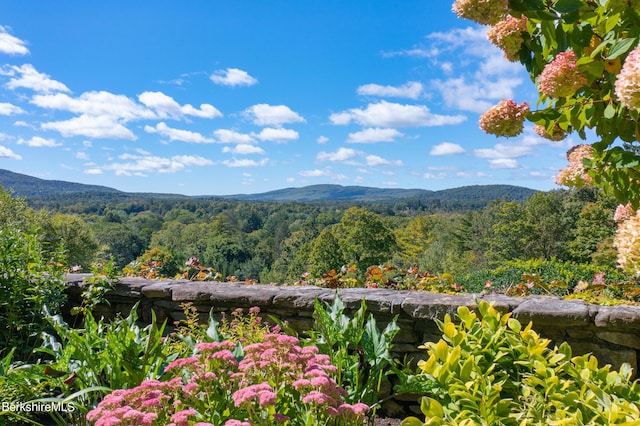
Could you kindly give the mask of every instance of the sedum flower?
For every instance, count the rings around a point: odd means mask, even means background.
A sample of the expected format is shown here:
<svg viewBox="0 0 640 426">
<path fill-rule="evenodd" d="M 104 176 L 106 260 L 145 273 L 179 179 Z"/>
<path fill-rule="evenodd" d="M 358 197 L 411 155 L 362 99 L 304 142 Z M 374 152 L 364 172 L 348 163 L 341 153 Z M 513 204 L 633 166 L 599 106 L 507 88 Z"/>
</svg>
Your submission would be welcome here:
<svg viewBox="0 0 640 426">
<path fill-rule="evenodd" d="M 557 184 L 578 188 L 586 186 L 593 186 L 593 179 L 588 175 L 586 166 L 584 164 L 583 160 L 592 158 L 593 151 L 593 147 L 587 143 L 582 145 L 578 145 L 568 151 L 567 156 L 569 163 L 567 167 L 559 172 L 555 179 Z"/>
<path fill-rule="evenodd" d="M 507 15 L 508 11 L 508 0 L 456 0 L 453 5 L 452 9 L 457 16 L 477 22 L 484 25 L 492 25 L 497 23 Z"/>
<path fill-rule="evenodd" d="M 617 77 L 615 84 L 615 92 L 621 103 L 631 109 L 640 109 L 640 44 L 628 55 L 620 72 Z"/>
<path fill-rule="evenodd" d="M 618 265 L 625 271 L 636 276 L 640 276 L 640 215 L 636 214 L 619 224 L 614 240 L 614 245 L 617 249 L 618 253 Z"/>
<path fill-rule="evenodd" d="M 556 124 L 553 127 L 551 132 L 548 131 L 546 126 L 540 125 L 535 125 L 534 128 L 535 133 L 542 137 L 552 141 L 561 141 L 565 139 L 567 135 L 565 131 Z"/>
<path fill-rule="evenodd" d="M 577 58 L 575 54 L 571 49 L 567 51 L 558 53 L 555 59 L 545 66 L 539 77 L 538 87 L 540 92 L 550 97 L 559 98 L 571 96 L 579 89 L 587 84 L 588 81 L 586 76 L 577 70 Z"/>
<path fill-rule="evenodd" d="M 499 136 L 512 137 L 521 134 L 523 130 L 523 123 L 529 110 L 529 106 L 525 101 L 521 104 L 517 104 L 512 100 L 503 100 L 487 111 L 479 118 L 479 127 L 487 133 Z"/>
<path fill-rule="evenodd" d="M 506 59 L 513 62 L 519 60 L 519 52 L 523 41 L 522 32 L 526 32 L 526 27 L 527 19 L 524 15 L 520 18 L 516 18 L 510 15 L 489 28 L 487 35 L 488 40 L 502 50 Z"/>
</svg>

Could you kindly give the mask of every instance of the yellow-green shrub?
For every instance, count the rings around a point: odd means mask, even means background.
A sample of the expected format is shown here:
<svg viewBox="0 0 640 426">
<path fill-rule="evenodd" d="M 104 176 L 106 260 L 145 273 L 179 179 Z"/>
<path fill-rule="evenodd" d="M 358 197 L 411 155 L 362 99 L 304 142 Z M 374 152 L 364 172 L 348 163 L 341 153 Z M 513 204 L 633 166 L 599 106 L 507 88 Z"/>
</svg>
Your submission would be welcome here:
<svg viewBox="0 0 640 426">
<path fill-rule="evenodd" d="M 588 355 L 572 357 L 571 347 L 565 343 L 557 347 L 549 348 L 550 341 L 539 336 L 532 328 L 531 323 L 525 327 L 509 314 L 502 315 L 486 301 L 479 301 L 480 317 L 465 307 L 458 308 L 459 324 L 454 323 L 448 315 L 438 323 L 444 337 L 437 343 L 427 343 L 422 347 L 428 350 L 429 358 L 419 364 L 418 378 L 432 382 L 433 393 L 422 398 L 421 407 L 425 421 L 410 416 L 402 422 L 402 426 L 445 425 L 558 425 L 562 424 L 581 425 L 618 424 L 640 425 L 640 386 L 631 380 L 632 371 L 628 365 L 623 365 L 619 372 L 611 371 L 609 366 L 600 368 L 595 357 Z"/>
</svg>

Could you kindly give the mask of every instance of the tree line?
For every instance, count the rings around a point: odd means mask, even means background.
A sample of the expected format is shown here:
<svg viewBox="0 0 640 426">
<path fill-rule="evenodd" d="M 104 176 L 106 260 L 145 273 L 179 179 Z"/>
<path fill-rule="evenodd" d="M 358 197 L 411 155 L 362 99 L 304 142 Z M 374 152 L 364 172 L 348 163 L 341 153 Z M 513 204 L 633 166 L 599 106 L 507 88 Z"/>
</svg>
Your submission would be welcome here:
<svg viewBox="0 0 640 426">
<path fill-rule="evenodd" d="M 93 262 L 112 259 L 117 268 L 124 268 L 152 247 L 168 252 L 182 266 L 190 257 L 197 257 L 201 264 L 215 268 L 222 275 L 268 283 L 296 282 L 302 276 L 319 277 L 331 270 L 349 266 L 361 274 L 371 265 L 391 265 L 401 268 L 417 267 L 433 274 L 449 273 L 455 276 L 498 266 L 510 260 L 551 259 L 615 267 L 615 251 L 611 242 L 616 229 L 613 217 L 616 201 L 593 188 L 536 192 L 523 203 L 506 199 L 494 200 L 482 208 L 469 211 L 429 213 L 406 202 L 383 206 L 377 204 L 352 206 L 341 203 L 310 204 L 300 203 L 262 203 L 220 200 L 156 200 L 149 198 L 119 202 L 81 202 L 60 208 L 35 209 L 26 207 L 26 201 L 12 197 L 8 191 L 2 191 L 2 215 L 13 218 L 18 204 L 23 211 L 30 209 L 39 237 L 50 252 L 63 250 L 68 267 L 80 265 L 87 271 Z"/>
</svg>

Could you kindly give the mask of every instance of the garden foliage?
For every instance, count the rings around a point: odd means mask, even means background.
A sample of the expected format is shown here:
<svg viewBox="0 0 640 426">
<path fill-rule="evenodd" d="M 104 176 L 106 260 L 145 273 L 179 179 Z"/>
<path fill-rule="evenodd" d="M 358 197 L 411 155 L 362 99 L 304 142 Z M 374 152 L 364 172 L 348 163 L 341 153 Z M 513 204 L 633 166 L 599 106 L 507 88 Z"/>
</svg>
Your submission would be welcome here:
<svg viewBox="0 0 640 426">
<path fill-rule="evenodd" d="M 445 425 L 550 425 L 571 424 L 590 425 L 613 424 L 638 425 L 640 416 L 640 383 L 631 380 L 632 370 L 629 365 L 623 365 L 619 371 L 612 371 L 609 366 L 599 367 L 597 359 L 591 355 L 573 356 L 571 348 L 565 343 L 551 349 L 549 340 L 541 337 L 528 325 L 524 327 L 508 314 L 502 314 L 486 301 L 479 301 L 479 315 L 462 306 L 458 310 L 458 323 L 454 323 L 448 314 L 438 325 L 444 335 L 440 341 L 424 344 L 430 358 L 419 363 L 417 377 L 433 386 L 430 394 L 422 398 L 421 410 L 425 416 L 424 421 L 411 417 L 404 420 L 402 426 Z"/>
</svg>

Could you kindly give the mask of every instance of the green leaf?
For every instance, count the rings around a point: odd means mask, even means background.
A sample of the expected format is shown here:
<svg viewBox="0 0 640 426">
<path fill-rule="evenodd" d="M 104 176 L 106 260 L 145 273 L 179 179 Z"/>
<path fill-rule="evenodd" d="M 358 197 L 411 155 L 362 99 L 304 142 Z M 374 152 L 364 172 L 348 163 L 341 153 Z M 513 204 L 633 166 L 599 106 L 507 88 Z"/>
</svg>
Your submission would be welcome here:
<svg viewBox="0 0 640 426">
<path fill-rule="evenodd" d="M 604 117 L 607 119 L 612 119 L 615 115 L 615 106 L 614 108 L 613 104 L 609 103 L 605 109 L 604 112 Z"/>
<path fill-rule="evenodd" d="M 440 419 L 444 417 L 444 411 L 442 405 L 436 400 L 432 398 L 427 397 L 423 397 L 420 404 L 421 412 L 427 417 L 435 417 Z"/>
<path fill-rule="evenodd" d="M 628 38 L 619 40 L 612 45 L 609 51 L 609 55 L 607 57 L 608 60 L 612 60 L 628 52 L 631 48 L 635 46 L 636 42 L 636 38 Z"/>
</svg>

